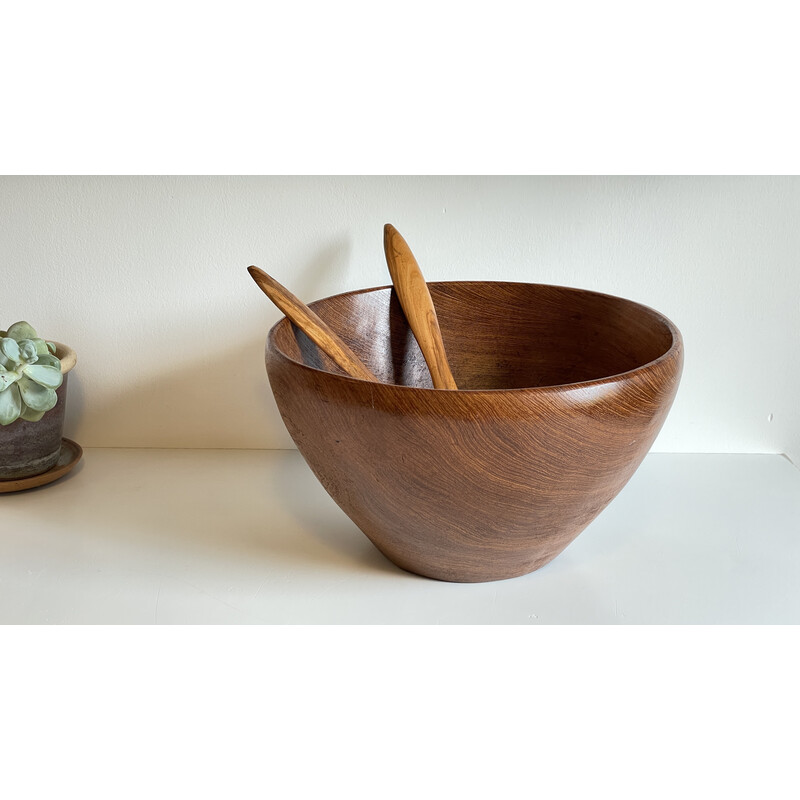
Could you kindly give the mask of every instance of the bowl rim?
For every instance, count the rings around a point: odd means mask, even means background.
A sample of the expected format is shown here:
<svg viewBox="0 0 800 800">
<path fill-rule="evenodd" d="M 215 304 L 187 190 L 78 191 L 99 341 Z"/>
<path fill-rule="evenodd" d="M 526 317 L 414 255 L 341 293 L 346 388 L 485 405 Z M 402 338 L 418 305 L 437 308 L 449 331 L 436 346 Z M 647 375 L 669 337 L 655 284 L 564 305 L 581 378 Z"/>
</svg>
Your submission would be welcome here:
<svg viewBox="0 0 800 800">
<path fill-rule="evenodd" d="M 462 389 L 454 390 L 412 386 L 372 381 L 311 366 L 289 356 L 275 344 L 275 336 L 277 327 L 289 319 L 284 315 L 272 325 L 267 334 L 266 348 L 277 357 L 302 369 L 321 374 L 346 382 L 385 387 L 394 390 L 414 392 L 435 392 L 441 395 L 521 394 L 536 392 L 561 392 L 621 383 L 637 374 L 651 371 L 659 365 L 681 354 L 683 349 L 682 335 L 676 325 L 662 313 L 648 305 L 616 295 L 598 291 L 562 285 L 520 281 L 488 280 L 451 280 L 447 281 L 427 281 L 429 286 L 489 284 L 501 286 L 536 286 L 566 290 L 572 292 L 615 300 L 637 307 L 655 317 L 666 326 L 672 338 L 672 343 L 663 354 L 630 370 L 584 381 L 543 386 L 496 388 Z M 308 307 L 312 309 L 317 305 L 336 298 L 393 289 L 392 284 L 336 293 L 308 303 Z"/>
</svg>

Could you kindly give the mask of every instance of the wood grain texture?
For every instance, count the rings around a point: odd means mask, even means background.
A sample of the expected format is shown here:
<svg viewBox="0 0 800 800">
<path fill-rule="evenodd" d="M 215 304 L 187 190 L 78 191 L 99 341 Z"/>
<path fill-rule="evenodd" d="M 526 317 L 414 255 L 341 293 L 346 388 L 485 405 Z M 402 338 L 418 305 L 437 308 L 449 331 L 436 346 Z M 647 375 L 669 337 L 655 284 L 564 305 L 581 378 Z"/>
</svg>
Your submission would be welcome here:
<svg viewBox="0 0 800 800">
<path fill-rule="evenodd" d="M 258 267 L 250 266 L 248 271 L 252 278 L 273 303 L 319 347 L 326 352 L 337 365 L 349 375 L 359 379 L 371 381 L 377 380 L 375 376 L 329 326 L 285 287 Z"/>
<path fill-rule="evenodd" d="M 384 227 L 384 250 L 389 271 L 403 311 L 416 338 L 429 369 L 434 388 L 439 389 L 454 390 L 458 388 L 450 369 L 440 330 L 437 314 L 426 281 L 412 252 L 405 240 L 393 226 L 387 223 Z"/>
<path fill-rule="evenodd" d="M 672 322 L 651 309 L 616 297 L 576 289 L 532 284 L 485 282 L 429 283 L 453 373 L 462 391 L 435 391 L 416 340 L 390 287 L 347 293 L 313 303 L 312 307 L 383 382 L 369 383 L 350 379 L 317 347 L 283 319 L 269 332 L 266 354 L 267 373 L 281 415 L 300 452 L 333 499 L 388 558 L 404 569 L 437 579 L 466 582 L 504 579 L 529 573 L 555 558 L 612 500 L 639 466 L 664 422 L 676 392 L 683 364 L 683 340 Z"/>
</svg>

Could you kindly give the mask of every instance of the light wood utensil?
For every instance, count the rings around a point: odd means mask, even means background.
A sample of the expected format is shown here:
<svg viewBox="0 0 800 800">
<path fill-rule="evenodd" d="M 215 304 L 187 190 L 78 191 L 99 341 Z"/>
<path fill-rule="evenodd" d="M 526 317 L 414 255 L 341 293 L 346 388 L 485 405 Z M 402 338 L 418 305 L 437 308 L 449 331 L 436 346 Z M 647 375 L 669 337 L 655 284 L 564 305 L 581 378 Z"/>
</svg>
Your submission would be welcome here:
<svg viewBox="0 0 800 800">
<path fill-rule="evenodd" d="M 248 271 L 252 278 L 273 303 L 342 369 L 350 376 L 364 380 L 378 382 L 378 378 L 365 366 L 348 346 L 322 319 L 277 281 L 258 267 L 250 266 Z"/>
<path fill-rule="evenodd" d="M 449 367 L 436 312 L 427 285 L 416 260 L 407 243 L 394 227 L 387 223 L 384 227 L 384 247 L 388 268 L 403 311 L 416 338 L 429 369 L 434 387 L 440 389 L 457 390 L 458 388 Z"/>
</svg>

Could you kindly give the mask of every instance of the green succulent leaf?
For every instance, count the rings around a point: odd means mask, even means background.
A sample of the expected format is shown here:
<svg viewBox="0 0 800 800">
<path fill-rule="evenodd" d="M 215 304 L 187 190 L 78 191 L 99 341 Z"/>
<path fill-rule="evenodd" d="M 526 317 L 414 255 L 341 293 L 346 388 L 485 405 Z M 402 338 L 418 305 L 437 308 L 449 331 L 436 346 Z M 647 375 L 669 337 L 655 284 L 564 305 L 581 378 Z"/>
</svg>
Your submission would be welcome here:
<svg viewBox="0 0 800 800">
<path fill-rule="evenodd" d="M 30 422 L 38 422 L 43 417 L 46 412 L 33 410 L 23 402 L 20 418 Z"/>
<path fill-rule="evenodd" d="M 23 340 L 17 343 L 19 347 L 21 360 L 29 364 L 35 363 L 38 359 L 36 344 L 30 340 Z"/>
<path fill-rule="evenodd" d="M 61 367 L 60 360 L 56 357 L 48 352 L 48 353 L 43 355 L 39 355 L 36 365 L 46 365 L 55 367 L 60 370 Z"/>
<path fill-rule="evenodd" d="M 14 363 L 19 363 L 21 358 L 19 345 L 15 339 L 7 337 L 0 340 L 0 350 L 8 360 Z"/>
<path fill-rule="evenodd" d="M 19 321 L 0 334 L 0 425 L 7 425 L 19 418 L 32 422 L 38 422 L 45 413 L 54 407 L 59 399 L 55 390 L 62 385 L 64 379 L 61 370 L 61 362 L 55 355 L 55 345 L 39 338 L 30 323 Z"/>
<path fill-rule="evenodd" d="M 21 410 L 21 401 L 20 392 L 17 384 L 13 384 L 3 391 L 0 391 L 0 425 L 4 426 L 14 422 L 19 417 Z"/>
<path fill-rule="evenodd" d="M 37 363 L 25 366 L 22 370 L 23 374 L 39 385 L 47 388 L 54 389 L 58 388 L 63 382 L 63 377 L 59 368 L 47 365 L 41 365 Z"/>
<path fill-rule="evenodd" d="M 0 366 L 0 391 L 4 391 L 19 379 L 19 374 L 12 371 L 7 371 L 4 367 Z"/>
<path fill-rule="evenodd" d="M 19 386 L 19 391 L 23 402 L 36 411 L 47 411 L 54 407 L 57 401 L 57 396 L 54 389 L 43 386 L 35 382 L 25 375 L 23 375 L 16 385 Z"/>
<path fill-rule="evenodd" d="M 23 320 L 10 326 L 7 333 L 7 336 L 19 342 L 26 339 L 31 340 L 37 339 L 38 335 L 31 325 Z"/>
</svg>

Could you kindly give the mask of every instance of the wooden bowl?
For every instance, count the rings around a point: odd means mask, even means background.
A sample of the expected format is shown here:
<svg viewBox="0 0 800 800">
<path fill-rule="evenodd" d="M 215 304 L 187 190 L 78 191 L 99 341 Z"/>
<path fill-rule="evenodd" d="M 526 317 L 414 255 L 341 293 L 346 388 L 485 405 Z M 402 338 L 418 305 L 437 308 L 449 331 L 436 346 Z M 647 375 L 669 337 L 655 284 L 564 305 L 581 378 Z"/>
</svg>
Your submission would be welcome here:
<svg viewBox="0 0 800 800">
<path fill-rule="evenodd" d="M 629 480 L 651 446 L 673 402 L 682 369 L 683 347 L 679 330 L 661 314 L 640 304 L 601 293 L 547 285 L 499 282 L 446 282 L 429 284 L 450 364 L 461 391 L 433 390 L 425 363 L 391 287 L 344 293 L 310 304 L 384 383 L 368 382 L 346 376 L 285 317 L 268 332 L 266 355 L 268 377 L 282 418 L 302 455 L 330 495 L 381 552 L 400 568 L 445 581 L 479 582 L 525 575 L 551 561 L 599 514 Z"/>
</svg>

